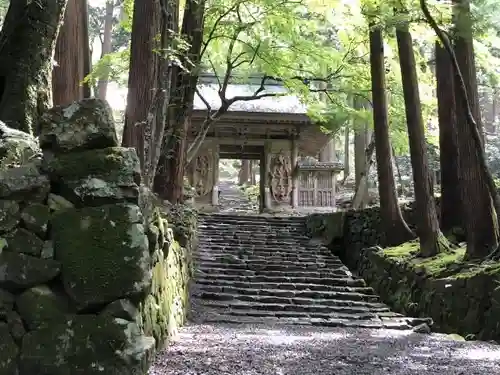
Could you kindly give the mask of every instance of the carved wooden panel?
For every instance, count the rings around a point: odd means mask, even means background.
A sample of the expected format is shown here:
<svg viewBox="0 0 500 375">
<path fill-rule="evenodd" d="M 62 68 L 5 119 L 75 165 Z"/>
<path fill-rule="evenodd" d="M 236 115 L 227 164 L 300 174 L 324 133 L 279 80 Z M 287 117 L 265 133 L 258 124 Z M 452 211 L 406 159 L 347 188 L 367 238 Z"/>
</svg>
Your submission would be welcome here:
<svg viewBox="0 0 500 375">
<path fill-rule="evenodd" d="M 282 152 L 272 155 L 269 168 L 269 184 L 271 195 L 277 203 L 288 203 L 290 199 L 290 195 L 292 190 L 292 171 L 290 157 Z"/>
<path fill-rule="evenodd" d="M 305 170 L 299 172 L 298 205 L 302 207 L 331 207 L 335 206 L 335 194 L 333 181 L 334 173 L 330 171 L 317 171 Z"/>
<path fill-rule="evenodd" d="M 195 190 L 197 196 L 200 197 L 206 196 L 208 194 L 212 191 L 214 183 L 214 176 L 213 169 L 215 166 L 215 162 L 216 156 L 212 150 L 207 150 L 201 153 L 193 160 L 190 167 L 191 171 L 190 176 L 190 184 Z"/>
</svg>

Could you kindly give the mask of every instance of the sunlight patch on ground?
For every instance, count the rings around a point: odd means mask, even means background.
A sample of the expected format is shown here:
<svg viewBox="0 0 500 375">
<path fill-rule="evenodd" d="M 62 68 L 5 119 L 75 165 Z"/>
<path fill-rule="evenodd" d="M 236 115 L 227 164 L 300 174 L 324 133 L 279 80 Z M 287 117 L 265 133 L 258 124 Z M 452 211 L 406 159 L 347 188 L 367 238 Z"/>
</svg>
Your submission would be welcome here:
<svg viewBox="0 0 500 375">
<path fill-rule="evenodd" d="M 496 362 L 500 361 L 500 350 L 494 350 L 487 348 L 465 348 L 463 349 L 458 349 L 453 353 L 453 357 L 462 358 L 473 360 L 488 361 Z"/>
</svg>

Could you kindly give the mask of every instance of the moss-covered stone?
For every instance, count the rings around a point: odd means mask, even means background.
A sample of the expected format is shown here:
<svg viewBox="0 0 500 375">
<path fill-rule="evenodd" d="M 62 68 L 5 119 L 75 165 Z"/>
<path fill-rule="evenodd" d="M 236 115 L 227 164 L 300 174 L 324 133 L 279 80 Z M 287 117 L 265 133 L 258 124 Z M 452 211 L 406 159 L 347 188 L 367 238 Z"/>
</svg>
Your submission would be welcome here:
<svg viewBox="0 0 500 375">
<path fill-rule="evenodd" d="M 5 251 L 0 254 L 0 286 L 8 290 L 23 290 L 40 284 L 44 284 L 52 280 L 59 275 L 61 268 L 59 262 L 47 259 L 41 259 L 27 255 L 15 253 L 9 251 Z"/>
<path fill-rule="evenodd" d="M 19 346 L 26 332 L 26 330 L 22 319 L 20 315 L 15 311 L 11 311 L 7 313 L 7 322 L 11 336 Z"/>
<path fill-rule="evenodd" d="M 7 315 L 8 312 L 12 311 L 14 304 L 14 299 L 15 299 L 14 295 L 6 291 L 7 290 L 0 289 L 0 321 L 4 320 L 5 322 Z"/>
<path fill-rule="evenodd" d="M 138 310 L 136 306 L 129 300 L 125 299 L 121 299 L 111 303 L 104 308 L 101 312 L 101 314 L 108 315 L 113 317 L 122 319 L 133 322 L 136 322 L 138 317 Z"/>
<path fill-rule="evenodd" d="M 3 170 L 24 164 L 30 161 L 40 151 L 37 140 L 29 134 L 19 130 L 7 127 L 1 120 L 0 123 L 0 170 Z"/>
<path fill-rule="evenodd" d="M 167 222 L 160 215 L 156 215 L 154 224 L 158 229 L 158 236 L 154 237 L 158 239 L 157 249 L 153 254 L 153 277 L 150 293 L 140 307 L 140 325 L 146 334 L 155 337 L 158 349 L 164 346 L 168 339 L 177 332 L 178 328 L 184 324 L 189 306 L 189 286 L 192 270 L 190 250 L 182 246 L 174 239 L 174 235 Z M 189 239 L 189 243 L 195 243 L 195 231 L 190 234 L 185 233 L 185 239 Z"/>
<path fill-rule="evenodd" d="M 0 200 L 0 233 L 4 233 L 12 230 L 19 224 L 20 220 L 20 209 L 19 205 L 16 201 L 8 200 Z"/>
<path fill-rule="evenodd" d="M 50 193 L 47 200 L 47 204 L 50 210 L 54 212 L 58 212 L 61 211 L 65 209 L 74 208 L 74 204 L 70 202 L 62 196 L 51 193 Z"/>
<path fill-rule="evenodd" d="M 70 305 L 68 300 L 65 295 L 61 293 L 57 293 L 46 285 L 41 285 L 30 289 L 19 295 L 16 300 L 16 308 L 29 330 L 33 330 L 45 325 L 57 323 L 65 320 L 70 311 Z"/>
<path fill-rule="evenodd" d="M 41 253 L 44 243 L 40 238 L 33 233 L 23 228 L 17 228 L 14 232 L 10 234 L 6 237 L 8 244 L 8 250 L 13 252 L 26 254 L 39 257 Z"/>
<path fill-rule="evenodd" d="M 51 223 L 55 254 L 55 258 L 61 262 L 64 269 L 62 277 L 65 289 L 70 296 L 78 305 L 80 309 L 109 303 L 117 299 L 137 296 L 145 292 L 151 283 L 150 260 L 147 238 L 144 232 L 141 213 L 138 206 L 127 204 L 117 204 L 98 207 L 91 207 L 66 210 L 55 216 Z"/>
<path fill-rule="evenodd" d="M 1 336 L 0 345 L 0 375 L 10 375 L 17 374 L 17 358 L 19 350 L 15 342 L 11 336 L 8 325 L 6 323 L 0 322 L 0 338 Z"/>
<path fill-rule="evenodd" d="M 135 323 L 107 316 L 81 315 L 75 317 L 68 321 L 43 327 L 25 335 L 22 344 L 20 359 L 20 375 L 46 374 L 57 375 L 103 375 L 139 375 L 146 374 L 151 361 L 154 348 L 154 339 L 143 336 Z"/>
<path fill-rule="evenodd" d="M 54 257 L 54 248 L 53 241 L 49 240 L 45 241 L 44 242 L 40 256 L 43 259 L 53 259 Z"/>
<path fill-rule="evenodd" d="M 137 204 L 139 199 L 140 165 L 135 149 L 116 147 L 99 150 L 84 151 L 76 153 L 61 155 L 49 161 L 45 167 L 51 176 L 51 180 L 56 182 L 62 195 L 76 205 L 93 205 L 118 202 L 125 200 Z"/>
<path fill-rule="evenodd" d="M 45 200 L 50 190 L 50 182 L 48 177 L 40 172 L 37 164 L 33 162 L 14 168 L 3 171 L 0 171 L 0 199 L 24 200 L 40 202 Z"/>
<path fill-rule="evenodd" d="M 45 113 L 42 117 L 39 125 L 40 127 L 39 141 L 42 149 L 49 149 L 53 152 L 66 152 L 87 149 L 97 149 L 117 146 L 118 142 L 111 109 L 105 101 L 97 99 L 87 99 L 65 106 L 56 106 Z"/>
<path fill-rule="evenodd" d="M 29 230 L 37 234 L 40 238 L 44 239 L 47 231 L 50 216 L 50 211 L 48 206 L 43 204 L 33 203 L 24 208 L 21 214 L 21 216 L 24 226 Z"/>
</svg>

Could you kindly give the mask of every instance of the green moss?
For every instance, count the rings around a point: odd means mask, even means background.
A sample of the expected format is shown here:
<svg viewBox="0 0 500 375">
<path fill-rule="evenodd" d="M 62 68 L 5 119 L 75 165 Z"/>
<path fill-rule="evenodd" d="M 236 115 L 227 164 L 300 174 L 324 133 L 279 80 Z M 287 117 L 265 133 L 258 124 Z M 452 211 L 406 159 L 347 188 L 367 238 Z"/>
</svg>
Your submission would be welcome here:
<svg viewBox="0 0 500 375">
<path fill-rule="evenodd" d="M 140 164 L 135 150 L 130 148 L 115 147 L 105 148 L 106 149 L 84 151 L 61 155 L 48 162 L 47 167 L 48 171 L 53 177 L 63 179 L 67 181 L 77 180 L 91 176 L 97 178 L 103 178 L 107 181 L 118 181 L 121 179 L 127 182 L 132 178 L 136 183 L 140 181 Z"/>
<path fill-rule="evenodd" d="M 400 264 L 404 264 L 405 268 L 412 269 L 419 272 L 423 271 L 427 276 L 435 278 L 449 277 L 454 278 L 470 278 L 480 274 L 486 274 L 491 275 L 498 274 L 500 278 L 500 262 L 485 262 L 479 263 L 464 261 L 466 247 L 455 248 L 432 257 L 425 258 L 416 256 L 420 250 L 419 242 L 416 240 L 399 245 L 399 246 L 387 248 L 381 250 L 382 255 L 393 262 Z"/>
<path fill-rule="evenodd" d="M 158 227 L 160 233 L 158 237 L 159 243 L 157 249 L 153 254 L 153 271 L 151 291 L 140 307 L 140 325 L 146 335 L 152 335 L 156 341 L 157 349 L 163 348 L 169 338 L 176 334 L 178 328 L 184 324 L 189 304 L 189 296 L 188 287 L 191 274 L 191 263 L 190 250 L 182 246 L 175 240 L 171 226 L 161 215 L 155 214 L 153 224 Z M 194 231 L 186 235 L 191 239 L 194 235 Z"/>
<path fill-rule="evenodd" d="M 77 304 L 82 308 L 93 305 L 106 304 L 114 300 L 126 297 L 134 297 L 142 293 L 149 284 L 149 275 L 150 259 L 147 240 L 142 223 L 142 218 L 138 206 L 125 204 L 116 204 L 97 207 L 88 207 L 81 209 L 69 209 L 55 215 L 52 221 L 52 236 L 56 259 L 62 263 L 64 271 L 63 276 L 63 281 L 66 291 Z"/>
</svg>

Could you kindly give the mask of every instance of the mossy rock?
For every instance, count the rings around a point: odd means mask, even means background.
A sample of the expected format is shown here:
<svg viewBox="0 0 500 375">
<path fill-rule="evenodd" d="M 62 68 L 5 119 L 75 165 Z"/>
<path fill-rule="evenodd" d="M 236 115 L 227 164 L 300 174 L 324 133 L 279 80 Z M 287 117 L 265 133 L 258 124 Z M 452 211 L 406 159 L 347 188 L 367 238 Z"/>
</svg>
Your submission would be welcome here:
<svg viewBox="0 0 500 375">
<path fill-rule="evenodd" d="M 15 297 L 14 296 L 14 295 L 5 290 L 1 289 L 0 290 L 0 321 L 5 320 L 6 320 L 7 314 L 9 312 L 13 310 Z"/>
<path fill-rule="evenodd" d="M 62 196 L 74 204 L 80 206 L 88 206 L 127 201 L 137 204 L 139 200 L 139 186 L 141 178 L 140 163 L 135 150 L 131 148 L 114 147 L 97 150 L 85 151 L 61 155 L 47 161 L 44 167 L 57 186 Z"/>
<path fill-rule="evenodd" d="M 29 230 L 37 234 L 40 238 L 44 239 L 46 234 L 50 217 L 50 210 L 47 205 L 36 203 L 34 203 L 29 205 L 22 211 L 21 216 L 24 226 Z"/>
<path fill-rule="evenodd" d="M 128 321 L 107 316 L 79 315 L 69 320 L 46 326 L 26 334 L 22 343 L 20 359 L 20 375 L 46 374 L 57 375 L 79 374 L 84 375 L 141 375 L 146 374 L 152 360 L 154 349 L 154 339 L 142 335 L 137 325 Z"/>
<path fill-rule="evenodd" d="M 55 215 L 51 223 L 55 257 L 63 266 L 62 280 L 66 291 L 77 304 L 80 309 L 107 304 L 118 299 L 132 297 L 136 298 L 144 293 L 151 283 L 150 258 L 147 239 L 142 222 L 142 216 L 138 206 L 129 204 L 117 204 L 97 207 L 90 207 L 79 209 L 69 209 Z"/>
<path fill-rule="evenodd" d="M 59 262 L 48 259 L 41 259 L 27 255 L 15 253 L 9 251 L 0 252 L 0 286 L 6 289 L 15 291 L 27 289 L 40 284 L 44 284 L 54 279 L 60 274 L 61 266 Z"/>
<path fill-rule="evenodd" d="M 49 149 L 54 152 L 66 152 L 87 149 L 98 149 L 117 146 L 118 141 L 111 109 L 106 101 L 92 98 L 73 103 L 66 106 L 57 106 L 49 110 L 41 116 L 39 126 L 40 130 L 39 139 L 40 145 L 42 149 Z"/>
<path fill-rule="evenodd" d="M 6 237 L 8 245 L 8 250 L 13 252 L 26 254 L 38 257 L 40 256 L 44 243 L 40 238 L 33 233 L 23 228 L 17 228 L 14 232 L 10 234 Z"/>
<path fill-rule="evenodd" d="M 46 325 L 64 321 L 70 312 L 70 306 L 69 301 L 65 295 L 61 293 L 57 293 L 46 285 L 40 285 L 26 291 L 17 297 L 16 302 L 16 308 L 29 330 L 33 330 Z"/>
<path fill-rule="evenodd" d="M 0 322 L 0 338 L 1 336 L 0 345 L 0 375 L 10 375 L 17 374 L 18 347 L 10 334 L 9 326 L 4 322 Z"/>
<path fill-rule="evenodd" d="M 121 299 L 113 302 L 106 306 L 101 312 L 102 315 L 106 315 L 122 319 L 133 322 L 137 321 L 139 311 L 137 307 L 128 299 Z"/>
<path fill-rule="evenodd" d="M 0 171 L 0 199 L 21 200 L 39 202 L 44 201 L 49 193 L 50 189 L 50 182 L 48 176 L 41 174 L 37 163 L 33 162 L 14 168 L 3 171 Z"/>
<path fill-rule="evenodd" d="M 0 200 L 0 233 L 4 233 L 12 230 L 19 224 L 20 220 L 20 209 L 19 205 L 16 201 L 10 200 Z"/>
</svg>

